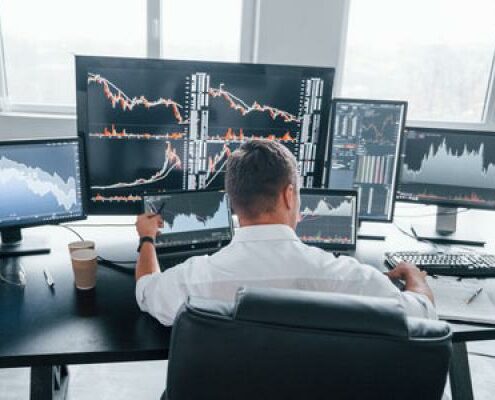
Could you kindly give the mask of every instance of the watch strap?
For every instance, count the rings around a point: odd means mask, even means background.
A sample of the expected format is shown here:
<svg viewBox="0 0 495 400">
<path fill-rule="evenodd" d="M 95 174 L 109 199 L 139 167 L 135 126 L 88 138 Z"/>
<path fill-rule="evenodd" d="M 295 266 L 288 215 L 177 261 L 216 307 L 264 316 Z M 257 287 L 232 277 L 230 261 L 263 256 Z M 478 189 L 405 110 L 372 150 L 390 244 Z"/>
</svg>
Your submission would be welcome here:
<svg viewBox="0 0 495 400">
<path fill-rule="evenodd" d="M 148 242 L 154 245 L 155 244 L 155 240 L 153 237 L 149 236 L 142 236 L 139 241 L 139 245 L 137 249 L 138 254 L 139 253 L 141 249 L 143 244 L 146 242 Z"/>
</svg>

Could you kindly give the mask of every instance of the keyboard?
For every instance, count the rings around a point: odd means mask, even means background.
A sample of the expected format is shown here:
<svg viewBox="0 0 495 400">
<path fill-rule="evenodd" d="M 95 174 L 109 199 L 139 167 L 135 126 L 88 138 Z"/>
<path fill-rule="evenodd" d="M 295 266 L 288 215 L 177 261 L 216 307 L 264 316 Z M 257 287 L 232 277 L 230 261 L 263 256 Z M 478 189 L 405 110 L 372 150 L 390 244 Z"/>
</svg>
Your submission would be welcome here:
<svg viewBox="0 0 495 400">
<path fill-rule="evenodd" d="M 439 275 L 465 277 L 495 277 L 495 255 L 487 254 L 465 253 L 436 253 L 414 252 L 395 252 L 391 253 L 385 253 L 386 258 L 385 262 L 391 269 L 401 262 L 405 262 L 414 264 L 420 269 L 431 275 Z"/>
</svg>

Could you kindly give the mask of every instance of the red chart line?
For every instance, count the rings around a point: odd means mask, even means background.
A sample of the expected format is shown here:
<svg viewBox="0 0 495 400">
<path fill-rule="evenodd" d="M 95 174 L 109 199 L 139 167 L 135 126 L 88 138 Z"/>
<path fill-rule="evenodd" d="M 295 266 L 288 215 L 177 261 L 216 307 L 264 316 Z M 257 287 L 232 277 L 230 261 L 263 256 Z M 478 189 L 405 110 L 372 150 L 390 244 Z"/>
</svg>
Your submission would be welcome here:
<svg viewBox="0 0 495 400">
<path fill-rule="evenodd" d="M 181 114 L 181 110 L 185 107 L 171 99 L 161 97 L 156 100 L 148 100 L 145 96 L 133 97 L 128 96 L 126 93 L 114 84 L 99 74 L 88 73 L 88 84 L 95 83 L 102 85 L 105 97 L 110 100 L 113 108 L 119 105 L 123 111 L 131 111 L 137 106 L 143 106 L 147 109 L 159 106 L 164 106 L 167 108 L 171 108 L 177 123 L 182 124 L 188 123 Z"/>
<path fill-rule="evenodd" d="M 250 106 L 244 101 L 230 92 L 224 89 L 224 85 L 223 83 L 217 88 L 209 88 L 209 95 L 213 98 L 221 97 L 227 101 L 230 107 L 236 111 L 240 112 L 242 116 L 244 116 L 252 112 L 257 112 L 268 113 L 272 119 L 282 118 L 287 123 L 296 122 L 300 122 L 302 119 L 286 111 L 267 105 L 262 105 L 255 101 Z"/>
</svg>

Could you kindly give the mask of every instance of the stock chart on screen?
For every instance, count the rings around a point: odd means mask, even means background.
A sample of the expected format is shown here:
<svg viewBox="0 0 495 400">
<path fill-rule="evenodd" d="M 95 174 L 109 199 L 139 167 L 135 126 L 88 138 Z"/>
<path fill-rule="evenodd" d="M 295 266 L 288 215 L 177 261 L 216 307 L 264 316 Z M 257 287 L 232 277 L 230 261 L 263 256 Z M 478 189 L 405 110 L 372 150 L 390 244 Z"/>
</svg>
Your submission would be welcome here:
<svg viewBox="0 0 495 400">
<path fill-rule="evenodd" d="M 348 189 L 355 188 L 359 194 L 359 214 L 361 219 L 386 221 L 392 218 L 401 137 L 406 114 L 407 105 L 403 102 L 369 101 L 339 99 L 334 101 L 332 121 L 332 128 L 331 165 L 329 177 L 329 187 L 333 189 Z"/>
<path fill-rule="evenodd" d="M 325 245 L 351 245 L 355 244 L 356 230 L 356 209 L 357 207 L 355 195 L 335 194 L 322 194 L 306 193 L 302 192 L 301 197 L 300 220 L 297 226 L 296 232 L 299 238 L 304 242 L 308 244 Z"/>
<path fill-rule="evenodd" d="M 495 133 L 447 130 L 441 129 L 407 128 L 405 132 L 400 183 L 397 193 L 397 200 L 414 201 L 433 204 L 440 203 L 462 206 L 489 208 L 495 207 Z"/>
<path fill-rule="evenodd" d="M 69 219 L 83 215 L 81 187 L 79 164 L 79 147 L 77 139 L 70 141 L 52 141 L 43 143 L 13 144 L 0 144 L 0 224 L 4 226 L 25 223 L 35 224 L 40 222 L 61 219 Z"/>
<path fill-rule="evenodd" d="M 171 247 L 185 245 L 192 243 L 197 244 L 212 242 L 229 241 L 232 235 L 230 211 L 225 193 L 220 191 L 195 191 L 144 197 L 145 211 L 160 214 L 164 222 L 164 228 L 160 230 L 157 240 L 158 245 L 164 247 Z"/>
<path fill-rule="evenodd" d="M 241 64 L 89 57 L 77 57 L 78 115 L 78 129 L 86 144 L 90 199 L 90 213 L 134 213 L 143 195 L 178 190 L 223 188 L 226 163 L 231 153 L 247 140 L 258 138 L 277 141 L 286 146 L 296 157 L 304 186 L 321 185 L 322 163 L 318 162 L 324 155 L 324 148 L 318 144 L 325 144 L 334 69 Z"/>
</svg>

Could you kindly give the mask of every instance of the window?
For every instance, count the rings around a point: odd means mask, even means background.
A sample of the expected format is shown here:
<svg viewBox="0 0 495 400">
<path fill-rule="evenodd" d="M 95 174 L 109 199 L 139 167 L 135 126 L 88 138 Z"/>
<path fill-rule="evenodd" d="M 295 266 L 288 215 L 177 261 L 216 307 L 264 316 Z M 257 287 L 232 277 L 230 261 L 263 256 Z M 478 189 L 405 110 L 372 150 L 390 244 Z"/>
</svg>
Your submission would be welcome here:
<svg viewBox="0 0 495 400">
<path fill-rule="evenodd" d="M 240 43 L 242 0 L 161 0 L 98 0 L 72 1 L 64 0 L 0 0 L 0 106 L 3 110 L 18 111 L 62 111 L 73 112 L 75 104 L 74 54 L 94 55 L 146 57 L 150 42 L 158 50 L 157 43 L 162 42 L 161 56 L 169 58 L 229 61 L 240 61 Z M 160 33 L 148 28 L 149 23 L 154 25 L 163 27 Z M 159 15 L 149 15 L 154 12 Z"/>
<path fill-rule="evenodd" d="M 240 60 L 242 0 L 165 0 L 162 7 L 163 45 L 162 53 L 163 57 L 174 59 L 184 59 L 222 61 L 232 61 L 236 62 Z"/>
<path fill-rule="evenodd" d="M 38 1 L 26 0 L 1 0 L 0 11 L 8 101 L 12 105 L 75 105 L 74 54 L 136 56 L 146 56 L 146 8 L 143 1 L 127 0 L 87 0 L 83 1 L 49 0 Z"/>
<path fill-rule="evenodd" d="M 408 119 L 426 121 L 483 122 L 484 110 L 488 98 L 495 48 L 495 25 L 492 20 L 495 13 L 495 0 L 407 0 L 351 0 L 350 12 L 342 86 L 342 95 L 346 97 L 397 99 L 409 101 Z"/>
</svg>

